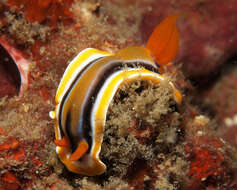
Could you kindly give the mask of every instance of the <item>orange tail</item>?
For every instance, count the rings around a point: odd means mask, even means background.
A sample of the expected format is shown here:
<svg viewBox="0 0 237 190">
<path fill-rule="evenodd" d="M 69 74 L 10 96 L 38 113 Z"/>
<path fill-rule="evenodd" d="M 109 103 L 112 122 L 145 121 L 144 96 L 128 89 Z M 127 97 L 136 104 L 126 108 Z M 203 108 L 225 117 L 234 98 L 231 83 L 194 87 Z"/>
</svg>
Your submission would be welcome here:
<svg viewBox="0 0 237 190">
<path fill-rule="evenodd" d="M 178 50 L 179 41 L 179 37 L 178 32 L 176 26 L 176 21 L 179 16 L 178 14 L 174 15 L 169 16 L 162 21 L 154 30 L 149 39 L 147 43 L 146 48 L 150 50 L 152 54 L 155 58 L 159 65 L 165 65 L 171 61 L 175 56 Z"/>
</svg>

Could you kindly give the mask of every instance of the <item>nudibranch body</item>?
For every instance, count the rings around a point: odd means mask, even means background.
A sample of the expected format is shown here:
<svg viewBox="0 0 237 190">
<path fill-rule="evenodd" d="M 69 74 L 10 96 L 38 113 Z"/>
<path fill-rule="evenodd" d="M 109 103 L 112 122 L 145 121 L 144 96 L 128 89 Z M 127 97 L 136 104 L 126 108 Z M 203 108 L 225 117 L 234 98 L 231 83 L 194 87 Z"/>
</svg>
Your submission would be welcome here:
<svg viewBox="0 0 237 190">
<path fill-rule="evenodd" d="M 177 52 L 177 42 L 178 42 L 175 25 L 176 15 L 169 17 L 160 24 L 155 30 L 148 42 L 146 48 L 137 46 L 125 48 L 114 54 L 91 48 L 88 48 L 79 53 L 71 62 L 67 68 L 60 82 L 56 95 L 56 107 L 55 111 L 50 112 L 50 116 L 55 119 L 56 147 L 56 151 L 60 159 L 70 171 L 91 176 L 101 174 L 105 172 L 106 168 L 105 164 L 100 160 L 99 155 L 103 139 L 103 135 L 107 112 L 109 105 L 120 86 L 127 83 L 137 80 L 148 80 L 158 85 L 162 80 L 168 80 L 158 73 L 158 67 L 152 56 L 163 64 L 170 61 L 175 55 L 173 51 Z M 174 99 L 177 103 L 181 103 L 182 97 L 180 93 L 170 81 L 173 91 Z M 163 36 L 163 40 L 157 39 L 158 44 L 154 44 L 152 40 L 157 38 L 156 33 Z M 163 46 L 158 53 L 152 53 L 157 47 Z M 161 31 L 161 29 L 169 35 L 165 37 Z M 166 46 L 170 47 L 171 51 L 166 50 Z M 168 26 L 169 32 L 163 29 Z"/>
</svg>

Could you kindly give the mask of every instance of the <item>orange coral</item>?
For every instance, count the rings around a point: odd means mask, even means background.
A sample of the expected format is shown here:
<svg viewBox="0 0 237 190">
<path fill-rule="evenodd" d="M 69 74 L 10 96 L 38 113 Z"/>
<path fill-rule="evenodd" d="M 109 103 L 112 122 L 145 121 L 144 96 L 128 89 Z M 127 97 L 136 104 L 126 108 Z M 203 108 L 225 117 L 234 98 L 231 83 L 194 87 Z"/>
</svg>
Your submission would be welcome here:
<svg viewBox="0 0 237 190">
<path fill-rule="evenodd" d="M 7 134 L 1 127 L 0 130 L 0 135 L 7 136 Z"/>
<path fill-rule="evenodd" d="M 2 151 L 12 149 L 16 149 L 18 147 L 19 143 L 16 139 L 12 138 L 14 139 L 10 139 L 9 137 L 8 141 L 10 142 L 6 143 L 0 144 L 0 151 Z"/>
<path fill-rule="evenodd" d="M 13 156 L 13 160 L 20 161 L 24 160 L 26 156 L 25 150 L 23 148 L 19 148 L 19 150 L 15 152 Z"/>
<path fill-rule="evenodd" d="M 52 190 L 56 188 L 56 184 L 54 183 L 55 184 L 51 185 L 50 189 Z"/>
<path fill-rule="evenodd" d="M 39 159 L 37 156 L 33 156 L 32 158 L 32 162 L 36 165 L 41 166 L 39 165 L 45 164 L 40 160 Z"/>
<path fill-rule="evenodd" d="M 19 186 L 19 181 L 15 176 L 15 175 L 9 172 L 5 173 L 1 180 L 4 185 L 4 187 L 8 190 L 17 190 Z"/>
<path fill-rule="evenodd" d="M 3 152 L 7 153 L 4 157 L 4 158 L 9 159 L 11 159 L 17 161 L 23 161 L 25 159 L 26 155 L 25 151 L 22 147 L 22 146 L 18 140 L 14 138 L 8 137 L 6 139 L 5 137 L 5 142 L 1 144 L 0 145 L 0 153 L 5 153 Z"/>
<path fill-rule="evenodd" d="M 71 21 L 72 17 L 72 12 L 71 14 L 70 8 L 74 0 L 7 0 L 7 5 L 11 7 L 15 7 L 17 12 L 21 12 L 20 11 L 24 12 L 24 15 L 27 20 L 31 22 L 40 22 L 38 23 L 45 21 L 47 18 L 50 22 L 50 26 L 54 26 L 59 19 L 65 24 L 66 24 Z"/>
</svg>

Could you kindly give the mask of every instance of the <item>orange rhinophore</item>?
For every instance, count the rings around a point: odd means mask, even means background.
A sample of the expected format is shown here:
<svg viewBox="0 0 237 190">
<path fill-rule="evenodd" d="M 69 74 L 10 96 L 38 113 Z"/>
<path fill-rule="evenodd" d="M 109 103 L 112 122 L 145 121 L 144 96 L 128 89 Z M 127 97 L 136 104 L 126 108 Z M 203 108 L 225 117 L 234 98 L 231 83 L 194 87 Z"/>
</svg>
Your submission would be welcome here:
<svg viewBox="0 0 237 190">
<path fill-rule="evenodd" d="M 156 61 L 157 61 L 159 65 L 165 65 L 169 63 L 175 56 L 178 50 L 179 41 L 179 37 L 178 32 L 176 26 L 176 21 L 179 16 L 177 13 L 176 15 L 172 15 L 166 18 L 155 28 L 148 41 L 146 45 L 146 48 L 150 50 Z"/>
</svg>

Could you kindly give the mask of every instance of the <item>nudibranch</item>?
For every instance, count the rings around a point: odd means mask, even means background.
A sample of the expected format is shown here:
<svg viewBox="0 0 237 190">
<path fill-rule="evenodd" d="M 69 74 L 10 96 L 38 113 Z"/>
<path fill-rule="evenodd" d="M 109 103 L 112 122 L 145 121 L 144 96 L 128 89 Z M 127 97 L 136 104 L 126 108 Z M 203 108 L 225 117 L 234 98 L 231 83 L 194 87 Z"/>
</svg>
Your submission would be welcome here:
<svg viewBox="0 0 237 190">
<path fill-rule="evenodd" d="M 107 111 L 110 103 L 115 95 L 116 91 L 124 84 L 137 80 L 145 80 L 158 84 L 163 80 L 168 80 L 158 72 L 158 65 L 164 65 L 171 61 L 177 52 L 178 46 L 178 33 L 175 25 L 177 17 L 176 14 L 168 17 L 159 25 L 158 25 L 149 39 L 146 47 L 141 47 L 137 46 L 125 48 L 114 54 L 92 48 L 88 48 L 79 53 L 71 62 L 68 66 L 62 78 L 56 93 L 56 110 L 50 112 L 50 117 L 55 120 L 56 146 L 56 151 L 60 159 L 70 172 L 92 176 L 101 174 L 105 172 L 106 168 L 105 164 L 100 160 L 99 155 L 103 139 L 103 135 Z M 178 104 L 181 103 L 182 97 L 180 93 L 170 81 L 169 83 L 172 87 L 174 99 Z"/>
</svg>

